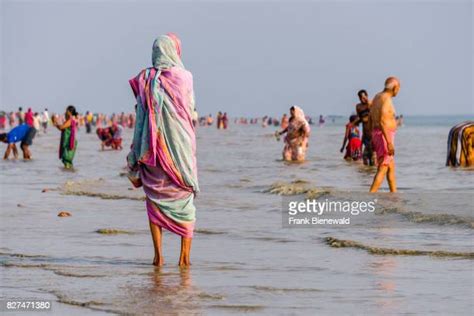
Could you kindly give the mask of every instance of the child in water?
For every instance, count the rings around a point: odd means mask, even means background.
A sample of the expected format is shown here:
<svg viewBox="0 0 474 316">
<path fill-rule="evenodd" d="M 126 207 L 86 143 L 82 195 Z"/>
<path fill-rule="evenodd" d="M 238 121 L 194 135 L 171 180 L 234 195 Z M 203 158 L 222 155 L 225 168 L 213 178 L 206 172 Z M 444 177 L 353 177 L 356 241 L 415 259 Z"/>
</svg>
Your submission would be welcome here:
<svg viewBox="0 0 474 316">
<path fill-rule="evenodd" d="M 344 138 L 342 146 L 340 150 L 341 154 L 346 147 L 346 151 L 344 159 L 348 160 L 359 161 L 362 157 L 361 145 L 362 145 L 360 137 L 360 132 L 357 125 L 353 123 L 357 120 L 357 115 L 350 115 L 349 121 L 346 125 L 346 129 Z M 347 147 L 345 146 L 347 142 Z"/>
</svg>

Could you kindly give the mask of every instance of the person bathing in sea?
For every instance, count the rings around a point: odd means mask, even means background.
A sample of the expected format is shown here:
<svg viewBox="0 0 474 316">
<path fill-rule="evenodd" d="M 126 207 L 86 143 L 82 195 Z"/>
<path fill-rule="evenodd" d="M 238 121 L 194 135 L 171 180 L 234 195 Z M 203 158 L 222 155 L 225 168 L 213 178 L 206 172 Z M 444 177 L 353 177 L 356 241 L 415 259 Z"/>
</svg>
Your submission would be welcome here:
<svg viewBox="0 0 474 316">
<path fill-rule="evenodd" d="M 122 126 L 118 124 L 114 124 L 111 128 L 112 134 L 112 148 L 115 150 L 121 150 L 123 149 L 122 144 L 122 140 L 123 128 Z"/>
<path fill-rule="evenodd" d="M 7 160 L 9 159 L 10 153 L 13 153 L 14 159 L 18 159 L 18 150 L 15 143 L 21 142 L 20 148 L 22 149 L 24 160 L 31 160 L 31 153 L 29 148 L 32 144 L 34 138 L 36 134 L 36 131 L 34 127 L 31 127 L 27 124 L 21 124 L 12 129 L 9 133 L 4 133 L 0 134 L 0 141 L 8 144 L 4 155 L 4 159 Z"/>
<path fill-rule="evenodd" d="M 369 127 L 369 118 L 371 103 L 369 99 L 368 94 L 366 90 L 360 90 L 357 94 L 359 98 L 360 102 L 356 106 L 356 112 L 358 117 L 355 123 L 356 124 L 362 123 L 363 132 L 362 136 L 363 152 L 363 161 L 364 165 L 368 165 L 373 166 L 375 162 L 375 159 L 372 147 L 371 141 L 371 137 Z"/>
<path fill-rule="evenodd" d="M 99 127 L 96 129 L 96 133 L 101 142 L 101 150 L 104 151 L 106 147 L 110 147 L 112 146 L 113 138 L 111 127 L 107 127 L 103 128 L 104 127 Z"/>
<path fill-rule="evenodd" d="M 207 126 L 211 126 L 213 123 L 213 119 L 212 114 L 209 114 L 207 117 L 206 121 L 207 125 Z"/>
<path fill-rule="evenodd" d="M 388 184 L 391 192 L 396 192 L 395 162 L 394 157 L 395 153 L 394 140 L 395 134 L 397 127 L 397 122 L 395 119 L 395 110 L 392 102 L 392 98 L 398 95 L 400 88 L 400 83 L 398 79 L 394 77 L 389 77 L 385 82 L 384 90 L 376 95 L 373 100 L 370 110 L 370 126 L 373 148 L 377 156 L 378 168 L 369 192 L 377 192 L 385 177 L 387 177 Z"/>
<path fill-rule="evenodd" d="M 289 121 L 288 117 L 286 113 L 284 113 L 281 119 L 280 126 L 281 129 L 284 130 L 288 127 L 289 123 Z"/>
<path fill-rule="evenodd" d="M 181 251 L 178 266 L 185 267 L 190 265 L 190 254 L 195 222 L 196 209 L 194 203 L 195 196 L 199 190 L 197 174 L 195 129 L 192 123 L 192 116 L 195 109 L 192 74 L 186 70 L 181 60 L 181 43 L 177 36 L 173 34 L 158 36 L 153 45 L 152 60 L 153 66 L 143 70 L 134 78 L 129 81 L 137 101 L 136 123 L 131 150 L 127 157 L 129 172 L 128 177 L 135 187 L 143 186 L 146 197 L 146 205 L 155 253 L 153 264 L 159 266 L 163 265 L 162 240 L 162 227 L 181 236 Z"/>
<path fill-rule="evenodd" d="M 221 120 L 222 120 L 223 129 L 227 129 L 228 127 L 228 121 L 229 121 L 226 111 L 222 116 Z"/>
<path fill-rule="evenodd" d="M 350 115 L 349 121 L 346 125 L 346 129 L 344 138 L 342 146 L 340 150 L 341 154 L 346 147 L 346 152 L 343 159 L 357 161 L 361 159 L 362 155 L 361 150 L 361 145 L 360 132 L 358 127 L 355 123 L 357 120 L 357 115 Z M 347 142 L 347 147 L 345 146 Z"/>
<path fill-rule="evenodd" d="M 53 115 L 53 124 L 57 129 L 61 131 L 61 135 L 59 149 L 59 157 L 62 161 L 66 169 L 73 169 L 73 161 L 77 147 L 77 117 L 78 113 L 73 105 L 69 105 L 66 109 L 65 116 L 64 114 L 65 119 L 64 123 L 60 124 Z"/>
<path fill-rule="evenodd" d="M 303 111 L 300 107 L 296 106 L 292 106 L 290 109 L 290 116 L 289 120 L 288 127 L 277 134 L 279 135 L 286 134 L 285 140 L 285 144 L 282 155 L 285 161 L 292 161 L 301 162 L 305 160 L 305 157 L 308 146 L 308 141 L 310 133 L 310 128 Z"/>
</svg>

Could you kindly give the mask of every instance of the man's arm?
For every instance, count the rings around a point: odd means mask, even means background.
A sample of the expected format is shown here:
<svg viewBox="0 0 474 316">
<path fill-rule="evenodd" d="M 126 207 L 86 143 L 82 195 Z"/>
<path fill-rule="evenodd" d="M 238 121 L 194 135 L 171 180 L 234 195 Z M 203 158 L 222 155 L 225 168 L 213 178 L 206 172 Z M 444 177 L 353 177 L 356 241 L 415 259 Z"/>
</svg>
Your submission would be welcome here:
<svg viewBox="0 0 474 316">
<path fill-rule="evenodd" d="M 381 109 L 381 115 L 380 113 L 381 120 L 380 124 L 382 132 L 387 144 L 387 147 L 389 155 L 394 155 L 394 147 L 389 136 L 387 126 L 389 121 L 392 120 L 392 115 L 393 115 L 391 102 L 389 98 L 385 98 L 383 102 Z"/>
</svg>

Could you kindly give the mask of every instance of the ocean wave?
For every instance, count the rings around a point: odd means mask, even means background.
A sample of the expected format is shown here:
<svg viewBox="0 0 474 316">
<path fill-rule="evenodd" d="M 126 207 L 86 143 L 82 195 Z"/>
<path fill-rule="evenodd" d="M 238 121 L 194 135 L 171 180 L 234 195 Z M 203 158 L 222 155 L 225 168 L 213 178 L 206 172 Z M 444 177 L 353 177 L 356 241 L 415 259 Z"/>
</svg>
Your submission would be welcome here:
<svg viewBox="0 0 474 316">
<path fill-rule="evenodd" d="M 248 239 L 250 239 L 262 241 L 267 241 L 281 243 L 287 243 L 296 242 L 293 240 L 281 238 L 271 237 L 248 237 Z"/>
<path fill-rule="evenodd" d="M 218 235 L 227 234 L 226 232 L 218 231 L 207 229 L 195 229 L 194 232 L 199 234 L 208 235 Z"/>
<path fill-rule="evenodd" d="M 308 288 L 282 288 L 267 286 L 246 286 L 244 287 L 255 289 L 253 290 L 268 292 L 321 292 L 324 291 L 320 289 Z"/>
<path fill-rule="evenodd" d="M 385 255 L 393 255 L 416 256 L 422 256 L 445 257 L 449 257 L 470 259 L 474 259 L 474 252 L 453 252 L 441 250 L 420 250 L 404 249 L 386 248 L 369 246 L 362 243 L 350 240 L 345 240 L 339 239 L 332 237 L 328 237 L 324 239 L 328 245 L 335 248 L 353 248 L 365 250 L 370 254 Z"/>
<path fill-rule="evenodd" d="M 451 214 L 430 214 L 414 211 L 405 210 L 395 207 L 385 207 L 381 208 L 376 208 L 375 214 L 379 215 L 390 214 L 396 214 L 401 215 L 411 222 L 418 223 L 427 223 L 441 225 L 458 225 L 474 229 L 474 219 L 462 216 Z"/>
<path fill-rule="evenodd" d="M 260 311 L 266 307 L 262 305 L 243 305 L 245 304 L 233 305 L 229 304 L 229 305 L 225 304 L 227 305 L 220 304 L 222 305 L 212 305 L 209 307 L 214 308 L 221 309 L 234 310 L 240 312 L 255 312 Z"/>
<path fill-rule="evenodd" d="M 262 191 L 265 193 L 275 194 L 284 196 L 288 196 L 301 195 L 305 194 L 307 198 L 315 199 L 331 192 L 327 189 L 319 188 L 312 186 L 309 181 L 298 179 L 291 182 L 276 182 L 272 184 L 269 188 Z"/>
<path fill-rule="evenodd" d="M 211 294 L 203 292 L 200 293 L 196 296 L 200 299 L 209 300 L 224 300 L 225 298 L 225 296 L 217 294 Z"/>
<path fill-rule="evenodd" d="M 93 300 L 87 301 L 81 301 L 73 299 L 62 293 L 58 291 L 50 290 L 45 291 L 47 292 L 55 296 L 56 296 L 58 302 L 61 303 L 73 306 L 82 307 L 92 310 L 96 311 L 100 311 L 108 313 L 124 314 L 120 312 L 115 310 L 109 309 L 104 308 L 105 303 L 98 301 Z"/>
<path fill-rule="evenodd" d="M 47 256 L 41 255 L 33 255 L 17 253 L 10 253 L 0 252 L 0 256 L 8 256 L 12 257 L 27 258 L 44 258 Z"/>
<path fill-rule="evenodd" d="M 36 269 L 40 269 L 53 272 L 55 274 L 61 276 L 79 278 L 93 278 L 106 277 L 106 275 L 98 274 L 79 273 L 75 271 L 67 271 L 62 267 L 57 266 L 49 264 L 35 264 L 27 263 L 25 264 L 21 263 L 1 262 L 0 265 L 6 268 Z M 75 269 L 74 267 L 69 269 Z"/>
<path fill-rule="evenodd" d="M 133 234 L 133 232 L 112 228 L 102 228 L 97 230 L 94 232 L 101 234 L 111 235 L 122 234 Z"/>
</svg>

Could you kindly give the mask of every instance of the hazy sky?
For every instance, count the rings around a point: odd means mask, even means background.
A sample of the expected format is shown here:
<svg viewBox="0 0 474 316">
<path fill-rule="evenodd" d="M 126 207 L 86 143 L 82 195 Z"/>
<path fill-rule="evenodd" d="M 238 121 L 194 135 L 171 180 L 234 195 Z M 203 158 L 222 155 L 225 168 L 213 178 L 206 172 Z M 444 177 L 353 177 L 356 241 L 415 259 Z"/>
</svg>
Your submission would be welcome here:
<svg viewBox="0 0 474 316">
<path fill-rule="evenodd" d="M 132 111 L 135 103 L 127 81 L 150 63 L 152 44 L 157 35 L 172 31 L 179 35 L 183 44 L 183 61 L 194 76 L 198 111 L 202 114 L 223 110 L 233 115 L 249 115 L 280 114 L 293 105 L 300 105 L 309 115 L 330 114 L 350 114 L 356 101 L 356 91 L 364 87 L 372 95 L 382 88 L 384 79 L 390 75 L 400 76 L 402 82 L 401 93 L 395 100 L 397 111 L 404 114 L 474 114 L 473 101 L 473 5 L 471 0 L 419 1 L 222 1 L 43 1 L 1 0 L 0 108 L 10 110 L 20 106 L 41 109 L 45 106 L 54 111 L 63 111 L 66 105 L 75 104 L 80 112 L 85 110 L 115 112 Z"/>
</svg>

